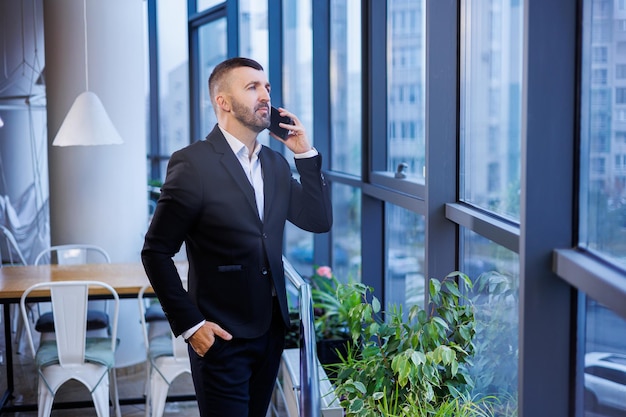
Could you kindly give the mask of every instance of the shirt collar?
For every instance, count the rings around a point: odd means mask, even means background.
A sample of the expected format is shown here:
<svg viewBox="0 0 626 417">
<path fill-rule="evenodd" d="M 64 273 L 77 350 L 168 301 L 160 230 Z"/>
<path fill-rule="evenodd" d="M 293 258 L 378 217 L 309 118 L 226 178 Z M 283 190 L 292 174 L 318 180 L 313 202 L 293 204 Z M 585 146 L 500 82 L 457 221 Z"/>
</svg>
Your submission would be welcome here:
<svg viewBox="0 0 626 417">
<path fill-rule="evenodd" d="M 226 140 L 233 151 L 236 155 L 248 155 L 248 150 L 244 143 L 239 140 L 231 134 L 218 125 Z M 258 157 L 258 155 L 261 149 L 262 145 L 257 141 L 254 149 L 253 154 Z"/>
</svg>

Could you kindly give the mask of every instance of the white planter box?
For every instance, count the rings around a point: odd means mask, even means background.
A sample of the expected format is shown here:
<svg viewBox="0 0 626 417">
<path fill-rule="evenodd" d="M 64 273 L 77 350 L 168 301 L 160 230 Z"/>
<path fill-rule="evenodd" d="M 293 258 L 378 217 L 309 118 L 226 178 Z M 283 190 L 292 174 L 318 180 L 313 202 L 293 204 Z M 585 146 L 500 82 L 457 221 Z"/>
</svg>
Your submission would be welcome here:
<svg viewBox="0 0 626 417">
<path fill-rule="evenodd" d="M 298 348 L 293 349 L 287 349 L 283 352 L 281 367 L 279 371 L 278 383 L 281 384 L 285 399 L 285 405 L 289 417 L 299 417 L 300 375 L 300 353 Z M 318 363 L 318 371 L 320 383 L 320 390 L 322 414 L 323 417 L 343 417 L 344 411 L 334 393 L 333 388 L 322 366 Z"/>
</svg>

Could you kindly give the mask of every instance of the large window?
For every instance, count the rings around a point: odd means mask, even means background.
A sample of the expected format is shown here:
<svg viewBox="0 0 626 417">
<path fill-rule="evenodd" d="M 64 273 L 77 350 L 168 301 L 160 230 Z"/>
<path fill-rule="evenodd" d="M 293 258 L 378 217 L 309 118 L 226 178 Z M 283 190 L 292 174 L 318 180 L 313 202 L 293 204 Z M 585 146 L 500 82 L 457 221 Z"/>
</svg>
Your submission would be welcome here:
<svg viewBox="0 0 626 417">
<path fill-rule="evenodd" d="M 411 305 L 418 305 L 424 307 L 424 291 L 425 285 L 423 265 L 424 259 L 424 217 L 392 204 L 386 204 L 385 211 L 386 239 L 386 254 L 385 299 L 388 309 L 390 305 L 403 306 L 403 313 L 407 315 Z"/>
<path fill-rule="evenodd" d="M 268 7 L 267 2 L 252 0 L 239 0 L 239 37 L 240 43 L 238 55 L 254 59 L 262 65 L 268 78 L 271 69 L 268 62 L 269 55 Z M 260 143 L 269 146 L 270 142 L 270 137 L 268 131 L 266 130 L 259 134 L 258 139 Z"/>
<path fill-rule="evenodd" d="M 462 235 L 461 270 L 468 274 L 474 284 L 471 296 L 475 306 L 475 314 L 477 325 L 475 342 L 476 348 L 471 372 L 476 384 L 474 388 L 477 394 L 494 396 L 503 403 L 503 408 L 516 409 L 518 368 L 519 294 L 519 258 L 517 254 L 475 233 L 463 228 Z"/>
<path fill-rule="evenodd" d="M 512 224 L 520 223 L 522 116 L 523 26 L 523 3 L 518 1 L 493 0 L 482 2 L 462 1 L 461 10 L 460 107 L 459 130 L 459 198 L 469 218 L 464 222 L 469 228 L 461 228 L 460 239 L 461 247 L 459 263 L 460 270 L 468 274 L 475 284 L 471 296 L 474 302 L 477 325 L 475 341 L 476 348 L 472 375 L 475 379 L 475 394 L 495 396 L 501 402 L 504 415 L 516 413 L 518 392 L 519 326 L 519 255 L 509 248 L 517 246 L 517 240 L 509 238 L 515 233 Z M 483 228 L 477 227 L 478 219 L 486 221 Z"/>
<path fill-rule="evenodd" d="M 586 0 L 583 7 L 583 36 L 581 67 L 580 142 L 579 246 L 596 257 L 587 256 L 582 262 L 599 257 L 603 262 L 602 266 L 596 266 L 597 274 L 587 279 L 586 294 L 581 294 L 579 304 L 581 311 L 579 361 L 577 392 L 581 395 L 583 405 L 586 415 L 605 417 L 624 414 L 626 410 L 625 394 L 626 390 L 626 340 L 623 335 L 626 328 L 623 308 L 620 316 L 615 310 L 622 308 L 624 302 L 616 301 L 615 289 L 624 288 L 626 261 L 626 184 L 624 172 L 625 154 L 623 106 L 625 102 L 626 81 L 623 76 L 624 58 L 623 50 L 624 35 L 614 31 L 623 16 L 623 12 L 614 11 L 611 3 L 599 0 Z M 603 300 L 612 305 L 607 306 Z"/>
<path fill-rule="evenodd" d="M 200 140 L 212 130 L 217 122 L 214 110 L 211 101 L 208 88 L 208 80 L 211 73 L 217 64 L 227 58 L 226 19 L 227 18 L 223 17 L 212 21 L 202 26 L 198 30 L 198 52 L 199 56 L 197 69 L 199 74 L 200 85 L 198 109 L 199 107 L 200 130 L 202 137 L 192 139 Z"/>
<path fill-rule="evenodd" d="M 159 34 L 159 60 L 159 82 L 161 117 L 160 116 L 162 153 L 168 155 L 189 143 L 189 95 L 187 34 L 187 30 L 168 30 L 168 28 L 182 26 L 186 21 L 186 7 L 166 0 L 159 0 L 157 10 Z"/>
<path fill-rule="evenodd" d="M 168 159 L 173 152 L 189 144 L 189 92 L 187 30 L 187 8 L 185 2 L 172 2 L 168 0 L 157 0 L 153 3 L 156 9 L 152 11 L 156 17 L 157 60 L 157 68 L 153 70 L 153 74 L 158 74 L 158 78 L 152 85 L 158 93 L 157 101 L 158 115 L 156 123 L 151 126 L 157 129 L 148 136 L 151 164 L 149 178 L 156 187 L 164 177 Z M 158 136 L 159 140 L 155 141 L 154 135 Z"/>
<path fill-rule="evenodd" d="M 334 222 L 332 233 L 332 267 L 336 275 L 341 281 L 346 282 L 349 280 L 357 281 L 361 281 L 361 194 L 359 189 L 341 184 L 333 184 L 332 189 L 333 214 Z"/>
<path fill-rule="evenodd" d="M 313 56 L 312 33 L 312 6 L 310 0 L 284 0 L 283 5 L 283 31 L 284 37 L 282 41 L 283 77 L 283 103 L 273 103 L 277 107 L 284 107 L 294 113 L 305 127 L 310 141 L 315 143 L 313 119 Z M 294 266 L 302 274 L 306 276 L 312 272 L 314 254 L 313 235 L 288 224 L 286 231 L 286 239 L 288 259 L 295 262 Z M 287 160 L 293 164 L 293 157 L 291 152 L 285 148 Z"/>
<path fill-rule="evenodd" d="M 463 26 L 467 29 L 463 32 L 461 72 L 461 153 L 461 200 L 515 220 L 519 220 L 521 122 L 522 78 L 522 6 L 520 2 L 510 2 L 502 0 L 480 2 L 463 1 Z"/>
<path fill-rule="evenodd" d="M 624 1 L 598 0 L 533 2 L 498 0 L 472 1 L 380 0 L 267 0 L 196 0 L 189 27 L 200 30 L 189 61 L 199 67 L 189 89 L 195 101 L 191 110 L 192 127 L 205 135 L 215 122 L 205 84 L 213 65 L 234 53 L 251 56 L 263 64 L 276 90 L 274 104 L 288 108 L 299 117 L 322 156 L 324 173 L 332 187 L 335 224 L 329 234 L 315 235 L 286 224 L 284 254 L 302 275 L 309 275 L 314 265 L 329 264 L 339 279 L 353 278 L 373 287 L 385 306 L 402 303 L 404 309 L 428 301 L 425 283 L 457 269 L 468 273 L 477 285 L 473 294 L 479 323 L 474 371 L 477 394 L 494 394 L 506 409 L 497 415 L 531 417 L 574 414 L 578 417 L 611 415 L 587 393 L 589 375 L 615 375 L 596 366 L 583 369 L 584 356 L 572 357 L 572 351 L 626 353 L 622 337 L 606 329 L 623 327 L 626 308 L 620 307 L 626 274 L 626 41 Z M 584 293 L 576 312 L 575 288 Z M 274 141 L 268 141 L 273 148 L 284 149 Z"/>
<path fill-rule="evenodd" d="M 361 81 L 361 44 L 360 3 L 356 0 L 332 0 L 331 5 L 331 21 L 330 30 L 331 34 L 330 67 L 332 137 L 331 141 L 332 157 L 331 168 L 335 170 L 359 176 L 361 175 L 362 147 L 361 110 L 362 106 Z"/>
<path fill-rule="evenodd" d="M 310 140 L 315 143 L 315 137 L 313 127 L 313 74 L 312 15 L 311 17 L 312 7 L 310 0 L 284 0 L 283 5 L 283 32 L 284 36 L 282 49 L 283 53 L 283 103 L 274 104 L 287 108 L 296 115 L 306 128 Z M 294 159 L 289 157 L 290 162 Z"/>
<path fill-rule="evenodd" d="M 600 35 L 605 31 L 611 31 L 617 21 L 618 16 L 613 14 L 612 9 L 604 7 L 599 0 L 590 0 L 586 2 L 583 32 L 582 84 L 581 117 L 581 182 L 582 186 L 580 198 L 581 211 L 580 222 L 580 244 L 626 269 L 626 184 L 624 180 L 623 161 L 622 157 L 626 148 L 619 138 L 625 124 L 620 121 L 620 105 L 624 104 L 626 81 L 621 76 L 620 63 L 623 67 L 624 54 L 619 54 L 620 38 L 605 39 Z M 618 68 L 614 77 L 607 76 L 608 68 Z M 602 83 L 598 86 L 598 72 L 603 72 Z"/>
<path fill-rule="evenodd" d="M 386 170 L 394 173 L 400 169 L 407 178 L 422 182 L 425 174 L 425 104 L 424 100 L 425 88 L 425 1 L 387 0 L 387 7 L 387 136 L 387 153 Z"/>
</svg>

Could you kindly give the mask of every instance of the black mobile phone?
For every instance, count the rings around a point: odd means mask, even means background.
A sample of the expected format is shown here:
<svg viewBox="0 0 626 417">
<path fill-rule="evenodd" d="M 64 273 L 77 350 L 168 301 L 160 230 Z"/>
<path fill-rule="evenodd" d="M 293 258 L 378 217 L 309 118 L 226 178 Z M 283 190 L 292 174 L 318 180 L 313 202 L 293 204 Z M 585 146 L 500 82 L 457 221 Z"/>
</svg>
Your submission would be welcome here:
<svg viewBox="0 0 626 417">
<path fill-rule="evenodd" d="M 273 133 L 280 137 L 280 138 L 284 139 L 288 136 L 289 130 L 281 127 L 279 123 L 289 124 L 293 124 L 293 120 L 286 116 L 281 116 L 278 109 L 272 106 L 271 109 L 271 123 L 268 129 Z"/>
</svg>

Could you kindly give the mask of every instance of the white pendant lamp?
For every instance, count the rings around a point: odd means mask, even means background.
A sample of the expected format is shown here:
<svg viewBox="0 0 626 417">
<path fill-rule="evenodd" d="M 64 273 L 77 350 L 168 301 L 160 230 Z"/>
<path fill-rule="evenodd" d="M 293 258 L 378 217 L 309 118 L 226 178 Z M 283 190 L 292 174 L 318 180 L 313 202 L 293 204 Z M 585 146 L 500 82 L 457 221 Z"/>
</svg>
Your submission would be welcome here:
<svg viewBox="0 0 626 417">
<path fill-rule="evenodd" d="M 98 96 L 89 90 L 88 79 L 88 62 L 86 8 L 86 0 L 84 0 L 84 17 L 83 22 L 84 28 L 85 50 L 85 73 L 86 91 L 82 92 L 75 100 L 65 118 L 58 131 L 52 144 L 54 146 L 85 146 L 119 144 L 123 143 L 122 139 L 112 122 Z"/>
</svg>

